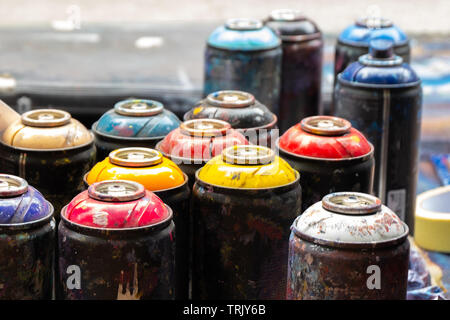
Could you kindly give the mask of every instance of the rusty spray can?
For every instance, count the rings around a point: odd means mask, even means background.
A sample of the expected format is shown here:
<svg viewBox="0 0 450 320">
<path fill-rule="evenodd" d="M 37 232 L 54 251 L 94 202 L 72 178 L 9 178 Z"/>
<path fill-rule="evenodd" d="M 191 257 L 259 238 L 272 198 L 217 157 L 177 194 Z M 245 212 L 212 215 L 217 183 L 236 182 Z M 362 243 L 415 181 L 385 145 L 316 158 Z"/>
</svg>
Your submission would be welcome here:
<svg viewBox="0 0 450 320">
<path fill-rule="evenodd" d="M 304 119 L 281 136 L 278 143 L 280 155 L 288 161 L 290 165 L 301 173 L 302 199 L 302 211 L 306 210 L 309 206 L 315 203 L 330 193 L 340 191 L 355 191 L 367 193 L 372 193 L 374 174 L 374 148 L 361 132 L 352 127 L 350 122 L 342 118 L 327 116 L 312 116 Z"/>
<path fill-rule="evenodd" d="M 281 132 L 285 132 L 289 128 L 297 123 L 303 118 L 319 114 L 323 52 L 323 42 L 322 33 L 314 22 L 306 17 L 297 10 L 289 9 L 273 10 L 266 21 L 265 25 L 277 31 L 282 41 L 282 50 L 283 52 L 282 63 L 280 105 L 280 126 Z"/>
<path fill-rule="evenodd" d="M 10 300 L 39 299 L 52 299 L 53 277 L 54 244 L 55 236 L 55 221 L 53 217 L 53 206 L 45 199 L 41 193 L 29 185 L 24 179 L 12 175 L 0 174 L 0 299 Z"/>
<path fill-rule="evenodd" d="M 344 71 L 347 66 L 354 62 L 358 61 L 359 57 L 369 52 L 369 45 L 371 40 L 378 39 L 393 40 L 395 54 L 402 57 L 404 62 L 410 63 L 410 41 L 407 35 L 397 26 L 391 20 L 381 17 L 376 11 L 375 13 L 359 19 L 353 24 L 344 29 L 339 36 L 336 45 L 334 63 L 334 86 L 336 86 L 338 74 Z M 324 114 L 333 114 L 334 110 L 334 106 L 330 106 L 327 110 L 324 110 Z"/>
<path fill-rule="evenodd" d="M 53 205 L 55 209 L 55 219 L 59 219 L 59 210 L 66 204 L 78 193 L 83 190 L 83 175 L 95 163 L 95 148 L 92 135 L 81 123 L 72 118 L 70 114 L 64 111 L 55 109 L 38 109 L 24 113 L 19 120 L 13 123 L 4 131 L 0 146 L 0 166 L 3 172 L 14 174 L 26 179 L 28 183 L 37 188 Z"/>
<path fill-rule="evenodd" d="M 118 300 L 174 299 L 174 284 L 175 232 L 171 209 L 154 194 L 136 182 L 124 180 L 110 180 L 95 183 L 74 198 L 61 212 L 61 221 L 58 228 L 58 261 L 59 265 L 56 284 L 56 294 L 58 299 L 81 300 L 79 299 Z"/>
<path fill-rule="evenodd" d="M 195 119 L 184 121 L 179 127 L 168 134 L 162 141 L 157 144 L 156 149 L 177 164 L 188 177 L 191 190 L 195 180 L 195 172 L 214 156 L 220 155 L 223 149 L 230 146 L 248 144 L 247 140 L 241 133 L 234 129 L 232 129 L 230 124 L 222 120 L 210 119 Z"/>
<path fill-rule="evenodd" d="M 392 44 L 389 40 L 372 40 L 369 54 L 361 56 L 359 61 L 348 66 L 345 71 L 338 76 L 338 81 L 335 88 L 335 114 L 351 121 L 353 126 L 361 131 L 375 147 L 375 160 L 376 164 L 374 186 L 374 191 L 377 196 L 404 221 L 408 224 L 409 229 L 413 234 L 415 208 L 416 188 L 417 184 L 421 119 L 422 111 L 422 98 L 421 81 L 409 65 L 403 62 L 402 57 L 394 55 Z"/>
<path fill-rule="evenodd" d="M 301 213 L 301 188 L 299 182 L 299 173 L 290 167 L 288 163 L 276 155 L 274 151 L 265 147 L 249 145 L 230 147 L 224 150 L 222 154 L 211 159 L 204 167 L 197 171 L 192 200 L 194 224 L 193 299 L 285 299 L 289 228 L 293 219 Z"/>
<path fill-rule="evenodd" d="M 189 111 L 184 116 L 184 120 L 199 119 L 205 118 L 222 120 L 228 122 L 232 127 L 242 133 L 250 142 L 250 143 L 270 147 L 274 141 L 278 138 L 278 132 L 277 121 L 277 116 L 270 111 L 267 107 L 260 102 L 256 100 L 254 96 L 246 92 L 234 90 L 225 90 L 209 94 L 206 99 L 201 100 Z"/>
<path fill-rule="evenodd" d="M 327 195 L 308 209 L 294 221 L 289 242 L 289 250 L 287 300 L 343 300 L 356 299 L 360 300 L 373 299 L 379 300 L 406 299 L 409 255 L 408 227 L 395 213 L 381 203 L 380 199 L 367 194 L 351 192 L 340 192 Z"/>
<path fill-rule="evenodd" d="M 189 246 L 189 225 L 190 221 L 189 216 L 189 208 L 190 190 L 188 184 L 188 178 L 177 165 L 154 149 L 146 148 L 131 147 L 118 149 L 110 153 L 109 157 L 98 163 L 86 174 L 84 180 L 87 187 L 97 182 L 108 180 L 128 180 L 137 182 L 141 184 L 148 190 L 153 192 L 166 204 L 173 210 L 173 219 L 176 226 L 176 243 L 175 276 L 176 282 L 175 295 L 176 299 L 188 299 L 189 279 L 190 279 L 189 266 L 190 249 Z"/>
<path fill-rule="evenodd" d="M 280 39 L 273 30 L 263 25 L 262 21 L 250 19 L 230 19 L 223 25 L 214 30 L 208 38 L 205 54 L 204 95 L 223 90 L 240 90 L 251 93 L 279 117 L 279 102 L 282 52 Z"/>
<path fill-rule="evenodd" d="M 97 161 L 101 161 L 108 156 L 110 152 L 116 149 L 128 147 L 145 147 L 154 148 L 157 142 L 161 140 L 171 131 L 179 126 L 180 121 L 175 114 L 164 108 L 163 104 L 157 101 L 141 99 L 129 99 L 117 102 L 113 108 L 102 115 L 98 121 L 93 124 L 92 128 L 95 138 L 95 142 L 97 149 Z"/>
</svg>

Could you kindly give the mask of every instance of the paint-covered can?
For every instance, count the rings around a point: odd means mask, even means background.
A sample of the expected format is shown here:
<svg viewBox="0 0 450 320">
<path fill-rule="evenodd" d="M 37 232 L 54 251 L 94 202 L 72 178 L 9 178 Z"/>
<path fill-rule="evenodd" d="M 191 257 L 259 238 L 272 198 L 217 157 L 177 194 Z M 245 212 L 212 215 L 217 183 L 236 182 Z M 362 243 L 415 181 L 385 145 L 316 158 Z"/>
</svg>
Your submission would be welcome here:
<svg viewBox="0 0 450 320">
<path fill-rule="evenodd" d="M 155 195 L 136 182 L 124 180 L 109 180 L 95 183 L 74 198 L 61 212 L 61 221 L 58 228 L 58 271 L 56 282 L 56 298 L 73 300 L 86 299 L 112 300 L 173 299 L 175 288 L 174 270 L 175 248 L 175 228 L 172 218 L 172 210 Z"/>
<path fill-rule="evenodd" d="M 286 296 L 288 300 L 379 300 L 406 299 L 409 255 L 408 228 L 393 211 L 381 204 L 380 199 L 367 194 L 351 192 L 341 192 L 328 195 L 308 209 L 294 221 L 289 242 L 288 283 Z"/>
<path fill-rule="evenodd" d="M 145 147 L 154 148 L 157 142 L 161 140 L 171 131 L 179 126 L 180 121 L 175 114 L 164 108 L 163 104 L 157 101 L 140 99 L 130 99 L 117 102 L 112 109 L 103 114 L 98 121 L 93 124 L 92 128 L 95 138 L 95 144 L 97 148 L 97 161 L 101 161 L 108 156 L 110 152 L 116 149 L 128 147 Z"/>
<path fill-rule="evenodd" d="M 302 187 L 302 211 L 306 210 L 309 206 L 319 201 L 327 194 L 340 191 L 354 191 L 368 193 L 372 192 L 374 173 L 374 159 L 373 155 L 374 149 L 361 132 L 352 127 L 350 122 L 342 118 L 327 116 L 312 116 L 304 119 L 281 136 L 277 144 L 281 156 L 287 160 L 291 166 L 301 173 L 300 183 Z"/>
<path fill-rule="evenodd" d="M 290 167 L 286 161 L 275 155 L 274 151 L 265 147 L 249 145 L 230 147 L 224 150 L 222 154 L 213 158 L 196 173 L 196 182 L 193 189 L 192 204 L 194 224 L 193 299 L 285 299 L 289 228 L 293 219 L 301 213 L 301 191 L 298 172 Z"/>
<path fill-rule="evenodd" d="M 29 184 L 37 188 L 53 205 L 55 209 L 55 218 L 59 219 L 59 210 L 66 204 L 78 193 L 83 190 L 83 174 L 91 168 L 95 161 L 96 154 L 92 134 L 78 121 L 72 118 L 70 114 L 64 111 L 55 109 L 38 109 L 24 113 L 19 120 L 13 123 L 4 131 L 0 145 L 0 167 L 3 172 L 17 175 L 27 180 Z"/>
<path fill-rule="evenodd" d="M 108 180 L 129 180 L 137 182 L 141 184 L 148 190 L 153 192 L 166 204 L 173 210 L 173 219 L 176 226 L 176 245 L 175 274 L 176 284 L 175 297 L 178 299 L 188 299 L 188 289 L 190 276 L 189 271 L 189 258 L 190 254 L 189 241 L 189 225 L 190 221 L 189 216 L 189 209 L 190 189 L 188 185 L 188 178 L 177 165 L 154 149 L 146 148 L 131 147 L 127 148 L 118 149 L 110 153 L 109 157 L 98 163 L 86 174 L 84 180 L 87 186 L 97 182 Z"/>
<path fill-rule="evenodd" d="M 10 300 L 37 299 L 52 299 L 53 277 L 54 244 L 55 236 L 55 221 L 53 217 L 53 206 L 45 199 L 41 193 L 31 186 L 23 179 L 12 175 L 0 174 L 0 299 Z"/>
<path fill-rule="evenodd" d="M 162 141 L 157 144 L 156 149 L 175 163 L 188 175 L 189 183 L 191 189 L 195 181 L 195 172 L 213 157 L 221 154 L 222 150 L 230 146 L 237 145 L 245 145 L 249 143 L 244 136 L 236 130 L 231 128 L 230 124 L 224 121 L 215 119 L 194 119 L 185 121 L 179 127 L 168 134 Z"/>
<path fill-rule="evenodd" d="M 282 72 L 280 102 L 280 128 L 283 133 L 289 128 L 299 122 L 302 118 L 319 114 L 323 52 L 323 41 L 321 32 L 315 23 L 306 17 L 297 10 L 289 9 L 281 9 L 272 11 L 266 22 L 267 26 L 277 31 L 281 38 L 283 55 L 282 58 Z"/>
<path fill-rule="evenodd" d="M 241 91 L 233 90 L 225 90 L 209 94 L 206 99 L 201 100 L 189 111 L 184 116 L 184 120 L 199 119 L 205 118 L 222 120 L 228 122 L 232 127 L 240 132 L 253 144 L 261 145 L 270 147 L 273 142 L 278 138 L 277 124 L 277 116 L 270 111 L 267 107 L 260 102 L 256 100 L 252 94 Z"/>
<path fill-rule="evenodd" d="M 361 56 L 359 61 L 348 66 L 345 71 L 338 76 L 338 82 L 335 88 L 335 115 L 349 119 L 353 126 L 361 131 L 375 147 L 375 161 L 376 165 L 374 185 L 374 193 L 407 224 L 413 234 L 418 165 L 422 103 L 421 81 L 409 65 L 403 62 L 401 57 L 394 55 L 392 43 L 386 40 L 372 40 L 369 54 Z"/>
<path fill-rule="evenodd" d="M 211 93 L 222 90 L 241 90 L 252 94 L 278 116 L 279 112 L 278 106 L 279 102 L 282 52 L 280 39 L 273 30 L 264 26 L 260 20 L 246 19 L 230 19 L 222 26 L 215 29 L 208 38 L 205 52 L 204 95 L 206 96 Z"/>
<path fill-rule="evenodd" d="M 392 21 L 381 17 L 366 17 L 359 19 L 353 24 L 344 29 L 339 36 L 337 41 L 335 55 L 334 72 L 335 84 L 337 79 L 337 75 L 343 71 L 350 63 L 358 61 L 359 57 L 368 53 L 370 41 L 377 39 L 393 40 L 395 54 L 402 57 L 404 62 L 410 63 L 410 42 L 408 37 L 398 26 L 394 25 Z"/>
</svg>

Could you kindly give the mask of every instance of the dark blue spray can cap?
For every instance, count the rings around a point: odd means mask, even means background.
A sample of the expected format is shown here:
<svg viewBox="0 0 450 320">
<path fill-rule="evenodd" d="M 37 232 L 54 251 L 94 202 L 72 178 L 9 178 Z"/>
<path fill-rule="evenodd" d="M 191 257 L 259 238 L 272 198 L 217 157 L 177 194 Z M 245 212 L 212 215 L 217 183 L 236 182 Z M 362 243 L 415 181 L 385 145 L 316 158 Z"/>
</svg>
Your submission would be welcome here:
<svg viewBox="0 0 450 320">
<path fill-rule="evenodd" d="M 41 193 L 31 186 L 23 179 L 14 175 L 4 174 L 0 174 L 0 225 L 8 225 L 28 223 L 43 219 L 53 214 L 53 206 L 47 201 L 45 199 Z"/>
</svg>

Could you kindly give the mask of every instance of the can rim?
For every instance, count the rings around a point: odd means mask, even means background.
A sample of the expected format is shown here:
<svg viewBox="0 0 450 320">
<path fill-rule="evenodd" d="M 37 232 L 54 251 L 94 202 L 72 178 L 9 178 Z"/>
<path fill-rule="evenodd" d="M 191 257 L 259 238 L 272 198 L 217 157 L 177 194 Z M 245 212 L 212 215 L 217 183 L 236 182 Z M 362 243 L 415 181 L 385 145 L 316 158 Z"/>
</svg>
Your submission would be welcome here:
<svg viewBox="0 0 450 320">
<path fill-rule="evenodd" d="M 128 137 L 116 136 L 103 133 L 97 130 L 97 127 L 98 121 L 97 121 L 92 124 L 91 129 L 94 135 L 94 136 L 98 136 L 112 140 L 124 141 L 129 140 L 142 141 L 142 142 L 158 140 L 164 139 L 165 135 L 161 136 L 149 137 Z"/>
<path fill-rule="evenodd" d="M 358 192 L 336 192 L 327 195 L 322 198 L 322 207 L 327 210 L 333 212 L 341 214 L 350 215 L 362 215 L 373 214 L 377 212 L 381 209 L 382 204 L 380 199 L 372 195 Z M 348 197 L 347 206 L 345 203 L 345 199 L 339 199 L 344 197 Z M 356 203 L 359 199 L 360 206 L 356 206 Z"/>
<path fill-rule="evenodd" d="M 0 198 L 4 198 L 18 196 L 23 194 L 28 191 L 28 184 L 26 180 L 20 177 L 14 175 L 8 174 L 0 174 Z"/>
<path fill-rule="evenodd" d="M 365 17 L 361 17 L 357 19 L 356 18 L 355 25 L 356 25 L 360 27 L 364 27 L 370 29 L 377 29 L 388 28 L 393 26 L 393 24 L 392 20 L 383 17 L 373 16 L 375 17 L 366 16 Z M 370 20 L 374 21 L 373 25 L 368 24 L 368 20 L 369 22 Z M 375 23 L 375 22 L 379 22 L 380 23 Z"/>
<path fill-rule="evenodd" d="M 310 133 L 317 135 L 328 136 L 336 136 L 343 135 L 349 132 L 352 127 L 351 123 L 347 120 L 339 117 L 331 116 L 320 115 L 318 116 L 312 116 L 302 119 L 300 123 L 303 130 Z"/>
<path fill-rule="evenodd" d="M 148 190 L 156 194 L 160 192 L 163 192 L 178 189 L 176 188 L 180 188 L 186 185 L 187 184 L 189 179 L 187 174 L 183 172 L 182 171 L 184 179 L 182 184 L 178 185 L 171 188 L 162 189 L 154 190 Z M 88 189 L 90 185 L 89 185 L 87 181 L 87 177 L 90 172 L 90 170 L 84 174 L 83 177 L 83 183 L 85 188 Z"/>
<path fill-rule="evenodd" d="M 367 242 L 353 242 L 333 241 L 325 240 L 312 237 L 303 233 L 297 229 L 297 223 L 301 216 L 301 215 L 296 218 L 291 226 L 292 232 L 298 237 L 309 242 L 329 247 L 337 248 L 350 249 L 362 249 L 369 248 L 373 249 L 390 247 L 403 242 L 407 239 L 409 232 L 409 227 L 405 222 L 401 221 L 402 225 L 404 229 L 404 233 L 394 238 L 387 240 Z"/>
<path fill-rule="evenodd" d="M 221 90 L 212 93 L 208 95 L 206 99 L 211 105 L 226 108 L 241 108 L 250 106 L 255 103 L 255 99 L 253 95 L 247 92 L 236 90 Z M 227 95 L 229 97 L 234 97 L 234 99 L 226 99 Z M 222 97 L 222 100 L 219 100 L 218 97 Z M 238 97 L 242 97 L 241 101 Z"/>
<path fill-rule="evenodd" d="M 69 113 L 63 110 L 57 109 L 34 109 L 36 110 L 31 110 L 22 114 L 21 119 L 22 124 L 27 126 L 48 128 L 49 127 L 57 127 L 65 125 L 71 122 L 72 117 Z"/>
<path fill-rule="evenodd" d="M 265 165 L 271 163 L 275 160 L 275 152 L 269 148 L 256 145 L 236 145 L 225 148 L 222 152 L 222 157 L 223 161 L 229 164 L 238 165 Z"/>
<path fill-rule="evenodd" d="M 0 230 L 4 229 L 7 230 L 21 230 L 28 229 L 42 225 L 48 221 L 52 221 L 54 213 L 54 208 L 52 204 L 49 201 L 45 200 L 45 201 L 48 205 L 50 209 L 48 214 L 40 219 L 26 222 L 18 223 L 4 224 L 0 224 Z"/>
<path fill-rule="evenodd" d="M 281 138 L 278 138 L 275 143 L 276 148 L 282 152 L 292 157 L 297 158 L 308 160 L 319 161 L 328 161 L 333 162 L 346 161 L 350 161 L 361 160 L 365 158 L 370 158 L 374 153 L 374 148 L 373 144 L 368 141 L 367 141 L 371 148 L 369 152 L 363 155 L 357 157 L 345 158 L 322 158 L 305 156 L 296 154 L 285 150 L 279 146 L 279 139 Z"/>
<path fill-rule="evenodd" d="M 229 123 L 222 120 L 205 118 L 206 119 L 194 119 L 185 121 L 181 123 L 179 127 L 181 133 L 191 136 L 196 137 L 207 137 L 224 136 L 228 130 L 233 129 Z"/>
<path fill-rule="evenodd" d="M 154 166 L 159 164 L 163 162 L 163 158 L 162 154 L 158 151 L 154 149 L 150 148 L 138 147 L 130 147 L 128 148 L 121 148 L 111 151 L 108 156 L 110 163 L 121 166 L 128 167 L 143 167 Z M 134 160 L 132 156 L 131 160 L 129 155 L 135 155 Z M 126 153 L 127 158 L 123 157 Z"/>
<path fill-rule="evenodd" d="M 259 191 L 264 191 L 269 190 L 280 189 L 288 187 L 296 184 L 300 185 L 299 182 L 300 178 L 300 174 L 296 169 L 292 168 L 296 176 L 295 180 L 292 181 L 286 184 L 281 185 L 262 188 L 240 188 L 223 186 L 206 182 L 202 180 L 198 177 L 199 171 L 203 168 L 200 168 L 195 171 L 195 185 L 197 182 L 207 186 L 211 186 L 215 188 L 231 191 L 234 190 L 239 190 L 239 192 L 243 192 L 250 191 L 248 192 Z"/>
<path fill-rule="evenodd" d="M 232 30 L 243 31 L 249 31 L 258 30 L 262 29 L 264 25 L 262 21 L 258 19 L 242 18 L 231 18 L 233 19 L 228 19 L 225 23 L 225 28 Z"/>
<path fill-rule="evenodd" d="M 341 45 L 346 45 L 346 46 L 362 48 L 367 48 L 369 47 L 369 43 L 360 42 L 356 41 L 348 40 L 343 40 L 339 38 L 338 38 L 337 42 Z M 405 46 L 409 46 L 410 39 L 409 38 L 405 40 L 395 43 L 394 43 L 393 47 L 396 48 L 402 47 Z"/>
<path fill-rule="evenodd" d="M 0 144 L 11 149 L 16 150 L 28 152 L 61 152 L 74 150 L 83 148 L 88 146 L 92 144 L 94 144 L 94 134 L 91 132 L 89 132 L 90 136 L 91 136 L 91 140 L 83 144 L 82 144 L 75 146 L 63 148 L 43 149 L 26 148 L 20 147 L 12 146 L 0 140 Z"/>
<path fill-rule="evenodd" d="M 140 117 L 157 115 L 163 112 L 164 108 L 162 103 L 158 101 L 145 99 L 127 99 L 129 100 L 118 101 L 114 106 L 114 111 L 120 115 Z"/>
<path fill-rule="evenodd" d="M 422 82 L 420 78 L 416 81 L 412 82 L 397 84 L 370 84 L 366 83 L 354 82 L 343 79 L 342 78 L 342 73 L 337 74 L 337 79 L 340 84 L 350 87 L 372 88 L 383 89 L 399 89 L 418 86 Z"/>
<path fill-rule="evenodd" d="M 170 223 L 173 219 L 173 210 L 166 204 L 164 204 L 169 214 L 166 219 L 154 224 L 128 228 L 105 228 L 88 226 L 84 225 L 68 220 L 66 216 L 66 213 L 68 205 L 64 206 L 61 210 L 60 218 L 63 223 L 69 226 L 80 230 L 98 233 L 117 234 L 123 232 L 150 230 L 159 228 L 165 225 Z"/>
<path fill-rule="evenodd" d="M 90 198 L 104 202 L 126 202 L 130 201 L 137 200 L 145 196 L 145 188 L 140 184 L 136 182 L 128 180 L 102 180 L 104 181 L 97 182 L 89 186 L 88 190 L 88 194 Z"/>
<path fill-rule="evenodd" d="M 195 164 L 197 165 L 204 164 L 209 161 L 212 157 L 211 157 L 207 159 L 199 158 L 189 158 L 181 157 L 165 153 L 165 152 L 161 150 L 160 146 L 163 141 L 160 141 L 156 144 L 155 149 L 158 150 L 165 157 L 171 160 L 176 164 L 179 165 L 179 163 L 184 164 L 190 164 L 188 165 Z"/>
</svg>

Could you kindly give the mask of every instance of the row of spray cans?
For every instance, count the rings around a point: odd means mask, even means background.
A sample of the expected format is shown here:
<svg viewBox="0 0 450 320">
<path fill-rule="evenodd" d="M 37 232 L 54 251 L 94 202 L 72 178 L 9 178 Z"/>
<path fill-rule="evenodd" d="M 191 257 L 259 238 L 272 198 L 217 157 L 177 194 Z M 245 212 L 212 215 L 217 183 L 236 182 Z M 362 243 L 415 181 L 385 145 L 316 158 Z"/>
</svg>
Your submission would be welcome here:
<svg viewBox="0 0 450 320">
<path fill-rule="evenodd" d="M 318 93 L 297 98 L 317 102 L 311 114 L 303 114 L 299 101 L 286 108 L 277 106 L 280 92 L 304 94 L 300 89 L 307 79 L 320 84 L 311 76 L 290 87 L 300 75 L 285 80 L 280 70 L 289 70 L 289 57 L 299 57 L 285 48 L 301 48 L 320 53 L 316 61 L 321 64 L 322 37 L 315 24 L 295 12 L 281 10 L 273 13 L 266 23 L 234 19 L 211 34 L 206 51 L 205 91 L 212 91 L 186 114 L 182 123 L 157 101 L 135 99 L 120 102 L 93 125 L 92 134 L 66 112 L 49 109 L 31 111 L 12 121 L 2 134 L 0 162 L 5 172 L 20 176 L 43 192 L 43 196 L 21 179 L 7 174 L 0 183 L 3 212 L 12 212 L 0 225 L 2 232 L 6 234 L 4 272 L 8 277 L 1 279 L 0 295 L 5 298 L 48 298 L 51 294 L 52 255 L 56 252 L 56 297 L 63 299 L 157 299 L 186 298 L 190 296 L 197 299 L 282 299 L 405 298 L 408 257 L 407 225 L 370 193 L 379 191 L 379 172 L 401 173 L 415 187 L 414 166 L 406 167 L 403 155 L 409 154 L 408 163 L 416 162 L 420 114 L 420 82 L 412 70 L 393 54 L 393 42 L 371 41 L 369 53 L 337 77 L 334 114 L 353 107 L 346 117 L 318 116 Z M 37 217 L 25 219 L 27 211 L 36 207 L 22 201 L 30 192 L 37 197 Z M 397 131 L 395 115 L 408 122 L 411 135 Z M 408 186 L 393 200 L 411 201 L 414 197 Z M 15 264 L 13 251 L 24 251 L 23 269 Z M 43 197 L 53 204 L 58 227 L 57 246 L 54 242 L 55 223 L 52 219 L 52 206 Z M 373 101 L 373 112 L 365 117 L 357 112 L 368 109 L 369 96 Z M 379 28 L 357 25 L 364 30 L 390 28 L 384 23 Z M 223 76 L 240 80 L 231 87 Z M 379 152 L 384 156 L 385 169 L 380 169 Z M 32 236 L 31 232 L 40 232 L 43 242 Z M 364 132 L 375 127 L 375 138 Z M 278 138 L 278 119 L 284 134 Z M 412 217 L 414 212 L 408 208 L 406 216 Z M 405 218 L 411 228 L 413 219 Z M 15 244 L 31 246 L 19 248 Z"/>
<path fill-rule="evenodd" d="M 192 298 L 284 299 L 292 273 L 288 268 L 288 240 L 291 224 L 302 212 L 302 197 L 311 203 L 330 192 L 348 190 L 342 179 L 326 167 L 332 162 L 336 167 L 345 162 L 348 170 L 342 170 L 342 176 L 353 177 L 351 190 L 361 191 L 370 190 L 373 177 L 373 146 L 345 120 L 336 117 L 318 116 L 308 118 L 292 128 L 274 143 L 292 165 L 280 157 L 271 149 L 262 146 L 250 145 L 241 131 L 232 129 L 230 123 L 215 119 L 194 119 L 185 121 L 156 145 L 159 150 L 139 147 L 122 148 L 113 151 L 82 177 L 88 190 L 78 194 L 61 210 L 56 249 L 56 297 L 63 299 L 156 299 L 187 298 L 190 279 L 192 285 Z M 46 240 L 47 263 L 33 260 L 34 254 L 27 258 L 33 275 L 37 264 L 51 275 L 51 261 L 55 223 L 51 218 L 51 209 L 41 210 L 46 219 L 40 226 L 45 226 L 48 233 Z M 384 293 L 361 295 L 362 298 L 402 297 L 407 282 L 401 273 L 396 279 L 404 284 L 397 295 Z M 17 230 L 17 218 L 6 221 L 1 229 L 15 236 L 15 241 L 24 237 Z M 27 298 L 49 297 L 52 277 L 48 276 L 39 293 Z M 6 206 L 13 196 L 22 197 L 22 193 L 8 193 L 13 187 L 6 180 L 3 200 Z M 9 297 L 7 289 L 18 287 L 4 278 L 4 297 Z M 393 224 L 407 232 L 407 227 L 398 221 L 385 220 L 389 227 Z M 40 247 L 29 238 L 28 245 L 33 244 L 33 248 L 25 251 L 31 254 Z M 19 268 L 11 261 L 7 266 L 16 273 Z M 19 216 L 23 215 L 22 209 L 14 207 L 13 211 Z M 316 183 L 318 179 L 333 181 L 327 184 Z M 27 279 L 22 286 L 28 288 L 31 279 Z M 9 247 L 16 242 L 9 240 L 4 244 Z M 174 161 L 185 160 L 178 168 Z M 336 152 L 341 152 L 341 159 L 336 159 Z M 191 198 L 188 186 L 193 184 Z M 388 279 L 382 278 L 385 284 L 391 283 Z M 320 299 L 320 293 L 311 296 Z M 192 257 L 192 274 L 189 266 Z M 228 94 L 247 95 L 234 92 Z M 191 211 L 187 208 L 191 200 Z M 10 279 L 20 279 L 17 275 Z"/>
<path fill-rule="evenodd" d="M 349 120 L 353 127 L 361 131 L 374 147 L 375 166 L 374 193 L 408 223 L 410 230 L 414 233 L 414 219 L 422 106 L 421 81 L 409 65 L 410 59 L 410 41 L 406 34 L 389 20 L 381 17 L 378 9 L 370 8 L 368 16 L 357 20 L 339 35 L 336 45 L 334 65 L 334 89 L 331 106 L 320 106 L 323 40 L 320 30 L 315 23 L 297 11 L 286 9 L 273 11 L 265 21 L 242 19 L 234 19 L 213 31 L 208 40 L 205 55 L 204 95 L 220 90 L 243 90 L 253 94 L 277 116 L 282 133 L 306 117 L 316 115 L 320 113 L 339 117 Z"/>
</svg>

